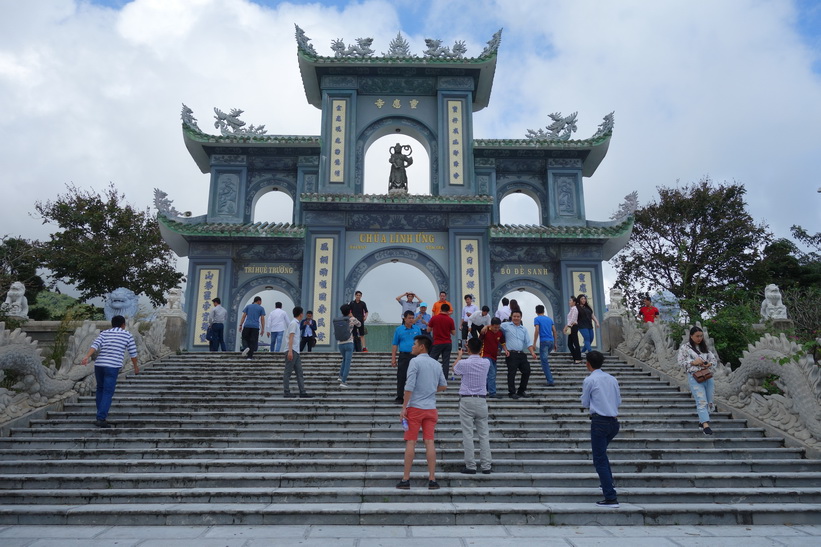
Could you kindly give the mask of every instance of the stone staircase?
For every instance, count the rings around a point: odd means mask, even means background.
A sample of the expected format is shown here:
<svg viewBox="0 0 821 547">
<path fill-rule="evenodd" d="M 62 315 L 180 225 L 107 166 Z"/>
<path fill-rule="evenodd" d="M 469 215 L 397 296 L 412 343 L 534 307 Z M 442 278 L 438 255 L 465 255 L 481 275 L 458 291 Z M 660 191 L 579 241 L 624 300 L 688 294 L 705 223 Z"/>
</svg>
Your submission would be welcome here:
<svg viewBox="0 0 821 547">
<path fill-rule="evenodd" d="M 315 399 L 285 399 L 282 395 L 282 355 L 262 353 L 252 363 L 233 353 L 172 356 L 120 381 L 110 418 L 118 427 L 105 431 L 93 427 L 94 397 L 85 397 L 0 439 L 0 524 L 202 525 L 207 524 L 565 524 L 580 525 L 821 523 L 821 461 L 804 459 L 804 453 L 719 410 L 711 421 L 716 435 L 707 438 L 699 431 L 692 397 L 629 365 L 609 359 L 604 368 L 618 378 L 622 388 L 621 431 L 609 450 L 622 508 L 615 510 L 594 506 L 601 495 L 589 451 L 589 422 L 578 401 L 586 369 L 561 354 L 552 358 L 556 387 L 547 388 L 539 366 L 534 366 L 529 390 L 534 399 L 490 399 L 494 474 L 462 475 L 461 433 L 458 420 L 458 381 L 439 397 L 440 420 L 437 432 L 439 490 L 427 491 L 423 450 L 420 442 L 409 492 L 393 488 L 401 476 L 404 445 L 398 405 L 394 403 L 395 373 L 386 354 L 355 354 L 347 389 L 337 386 L 338 354 L 304 354 L 307 389 Z"/>
</svg>

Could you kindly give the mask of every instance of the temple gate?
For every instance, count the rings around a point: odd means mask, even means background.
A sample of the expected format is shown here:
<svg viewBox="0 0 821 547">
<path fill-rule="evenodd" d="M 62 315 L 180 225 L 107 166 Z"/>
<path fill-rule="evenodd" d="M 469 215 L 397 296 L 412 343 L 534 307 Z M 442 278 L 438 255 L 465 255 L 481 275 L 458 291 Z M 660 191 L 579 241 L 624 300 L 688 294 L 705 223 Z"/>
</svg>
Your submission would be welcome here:
<svg viewBox="0 0 821 547">
<path fill-rule="evenodd" d="M 370 270 L 391 261 L 415 265 L 456 304 L 468 292 L 494 310 L 502 296 L 512 290 L 528 290 L 552 308 L 559 329 L 563 324 L 568 296 L 585 292 L 600 316 L 605 311 L 601 265 L 626 243 L 632 230 L 634 205 L 629 200 L 611 222 L 587 221 L 584 208 L 583 177 L 591 177 L 607 152 L 614 120 L 608 114 L 591 139 L 571 140 L 577 117 L 551 114 L 553 123 L 520 139 L 473 139 L 473 113 L 488 106 L 502 31 L 497 32 L 477 58 L 466 58 L 463 42 L 444 48 L 439 40 L 426 40 L 428 48 L 421 57 L 410 53 L 409 45 L 399 34 L 383 57 L 375 56 L 368 39 L 358 39 L 355 46 L 333 41 L 334 57 L 321 57 L 297 26 L 297 55 L 308 102 L 322 110 L 321 136 L 268 135 L 264 127 L 247 126 L 239 117 L 243 111 L 214 112 L 221 135 L 206 134 L 199 128 L 192 111 L 183 105 L 183 139 L 200 171 L 211 174 L 208 213 L 195 217 L 178 214 L 165 193 L 157 191 L 156 203 L 162 235 L 177 255 L 190 257 L 185 308 L 189 318 L 188 350 L 207 350 L 205 315 L 213 297 L 220 297 L 230 314 L 225 333 L 228 347 L 236 347 L 238 311 L 250 296 L 267 288 L 281 291 L 306 309 L 312 309 L 319 328 L 316 350 L 336 350 L 330 324 L 340 305 L 351 300 L 358 282 Z M 422 143 L 430 159 L 430 195 L 413 195 L 401 189 L 401 175 L 383 195 L 363 195 L 365 153 L 378 138 L 403 133 Z M 500 201 L 511 193 L 526 193 L 539 207 L 539 226 L 500 225 Z M 294 199 L 293 223 L 271 224 L 253 218 L 254 206 L 261 195 L 278 190 Z"/>
</svg>

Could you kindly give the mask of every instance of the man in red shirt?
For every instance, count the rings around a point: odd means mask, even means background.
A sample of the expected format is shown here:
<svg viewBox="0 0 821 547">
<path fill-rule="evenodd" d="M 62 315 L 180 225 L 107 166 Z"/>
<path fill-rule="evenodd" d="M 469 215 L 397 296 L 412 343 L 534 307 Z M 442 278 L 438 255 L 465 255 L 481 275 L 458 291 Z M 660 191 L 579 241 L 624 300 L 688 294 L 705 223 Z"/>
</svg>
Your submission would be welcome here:
<svg viewBox="0 0 821 547">
<path fill-rule="evenodd" d="M 501 330 L 502 319 L 495 317 L 491 319 L 491 324 L 483 328 L 480 334 L 480 338 L 483 343 L 480 356 L 486 358 L 490 361 L 490 367 L 488 371 L 487 384 L 488 398 L 498 398 L 496 390 L 497 359 L 499 352 L 499 348 L 505 342 L 504 334 Z"/>
<path fill-rule="evenodd" d="M 450 356 L 452 348 L 452 336 L 456 333 L 454 320 L 449 315 L 451 309 L 448 303 L 443 303 L 440 308 L 440 313 L 436 315 L 428 322 L 428 326 L 433 335 L 433 344 L 429 356 L 435 360 L 439 360 L 441 355 L 442 368 L 445 377 L 447 380 L 449 370 L 450 360 Z"/>
<path fill-rule="evenodd" d="M 653 323 L 659 315 L 659 311 L 657 307 L 653 306 L 650 297 L 647 295 L 644 299 L 644 305 L 640 308 L 639 313 L 639 318 L 643 320 L 643 322 L 648 322 Z"/>
</svg>

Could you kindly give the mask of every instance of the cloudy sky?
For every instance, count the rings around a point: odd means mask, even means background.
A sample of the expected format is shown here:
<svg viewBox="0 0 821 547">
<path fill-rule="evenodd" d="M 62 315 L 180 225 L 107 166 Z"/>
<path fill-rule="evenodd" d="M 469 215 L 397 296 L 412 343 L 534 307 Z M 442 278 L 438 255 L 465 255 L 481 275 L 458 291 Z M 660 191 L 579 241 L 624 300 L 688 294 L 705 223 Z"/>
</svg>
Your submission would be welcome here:
<svg viewBox="0 0 821 547">
<path fill-rule="evenodd" d="M 0 0 L 0 101 L 6 112 L 0 119 L 0 173 L 4 194 L 0 204 L 0 234 L 47 240 L 51 228 L 30 215 L 35 200 L 55 198 L 69 184 L 102 190 L 111 180 L 136 207 L 150 206 L 154 187 L 167 191 L 177 209 L 202 214 L 206 211 L 208 176 L 200 173 L 183 145 L 179 115 L 182 102 L 192 108 L 203 129 L 213 128 L 213 108 L 241 108 L 248 123 L 265 124 L 270 134 L 319 134 L 320 112 L 306 102 L 297 66 L 294 23 L 303 28 L 320 54 L 331 55 L 330 40 L 373 36 L 375 51 L 382 53 L 400 30 L 420 55 L 426 38 L 467 41 L 469 57 L 479 54 L 495 30 L 504 29 L 490 106 L 475 115 L 475 138 L 518 138 L 548 123 L 548 113 L 579 111 L 577 139 L 591 137 L 604 115 L 615 110 L 615 130 L 608 155 L 593 177 L 585 180 L 587 218 L 605 221 L 627 194 L 637 189 L 641 203 L 656 198 L 655 187 L 693 182 L 705 176 L 745 184 L 750 212 L 779 236 L 787 236 L 793 223 L 814 231 L 821 230 L 821 6 L 817 0 L 617 0 L 443 0 L 343 1 L 323 2 L 256 0 Z"/>
</svg>

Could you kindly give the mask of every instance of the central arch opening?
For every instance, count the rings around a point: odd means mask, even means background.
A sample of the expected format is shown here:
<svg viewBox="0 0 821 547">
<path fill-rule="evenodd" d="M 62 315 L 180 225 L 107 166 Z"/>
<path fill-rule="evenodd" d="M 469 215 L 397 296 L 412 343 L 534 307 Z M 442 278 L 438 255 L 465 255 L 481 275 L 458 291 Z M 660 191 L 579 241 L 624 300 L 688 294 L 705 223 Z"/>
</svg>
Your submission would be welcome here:
<svg viewBox="0 0 821 547">
<path fill-rule="evenodd" d="M 369 146 L 365 154 L 363 192 L 365 194 L 387 194 L 391 167 L 390 158 L 391 154 L 390 149 L 397 144 L 404 146 L 410 146 L 410 153 L 413 163 L 406 168 L 408 183 L 408 193 L 416 195 L 431 195 L 430 158 L 422 142 L 404 133 L 396 133 L 380 137 Z"/>
<path fill-rule="evenodd" d="M 425 272 L 415 265 L 399 262 L 392 262 L 379 265 L 368 271 L 360 280 L 354 289 L 362 292 L 362 299 L 367 303 L 369 315 L 366 325 L 368 332 L 366 338 L 369 351 L 391 351 L 391 343 L 394 330 L 401 322 L 401 308 L 395 297 L 410 291 L 428 303 L 428 309 L 437 298 L 438 290 Z"/>
</svg>

